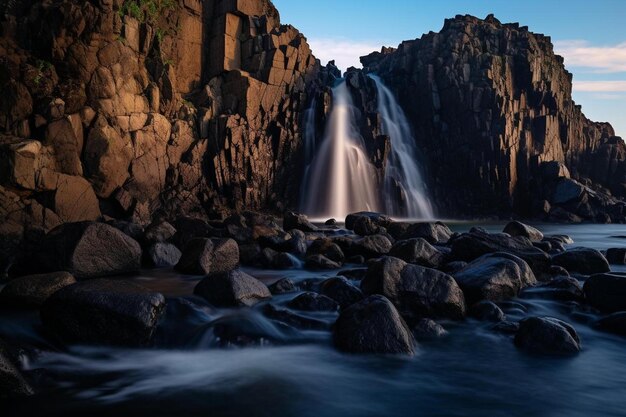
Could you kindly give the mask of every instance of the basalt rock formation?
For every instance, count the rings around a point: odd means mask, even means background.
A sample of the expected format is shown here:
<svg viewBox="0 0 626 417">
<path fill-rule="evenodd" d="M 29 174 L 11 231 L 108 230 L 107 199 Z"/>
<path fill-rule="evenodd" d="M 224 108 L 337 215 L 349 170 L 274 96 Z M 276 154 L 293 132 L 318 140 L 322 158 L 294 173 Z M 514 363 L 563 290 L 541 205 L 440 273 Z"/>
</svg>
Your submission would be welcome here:
<svg viewBox="0 0 626 417">
<path fill-rule="evenodd" d="M 451 216 L 517 215 L 568 221 L 624 221 L 624 205 L 619 199 L 626 197 L 626 147 L 608 123 L 598 123 L 588 120 L 572 99 L 572 75 L 565 70 L 563 58 L 555 54 L 549 37 L 533 33 L 517 24 L 503 24 L 490 15 L 484 21 L 468 15 L 446 20 L 442 32 L 425 34 L 420 39 L 403 42 L 397 49 L 384 48 L 361 59 L 366 72 L 376 73 L 395 94 L 411 122 L 425 165 L 424 172 L 440 214 Z"/>
<path fill-rule="evenodd" d="M 307 104 L 307 86 L 315 86 L 319 67 L 304 37 L 293 27 L 280 24 L 279 14 L 269 0 L 221 0 L 204 2 L 199 0 L 67 0 L 2 2 L 0 48 L 0 100 L 0 222 L 5 256 L 26 236 L 32 239 L 62 223 L 122 217 L 145 225 L 155 217 L 173 217 L 177 215 L 215 216 L 244 208 L 280 210 L 298 194 L 298 178 L 290 174 L 298 169 L 301 143 L 300 113 Z"/>
</svg>

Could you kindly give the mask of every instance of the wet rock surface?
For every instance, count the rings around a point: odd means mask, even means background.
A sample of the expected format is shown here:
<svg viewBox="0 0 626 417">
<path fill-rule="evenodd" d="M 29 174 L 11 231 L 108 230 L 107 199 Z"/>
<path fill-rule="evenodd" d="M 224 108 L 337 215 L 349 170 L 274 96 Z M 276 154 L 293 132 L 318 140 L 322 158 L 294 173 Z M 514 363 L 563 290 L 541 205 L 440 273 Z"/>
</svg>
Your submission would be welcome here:
<svg viewBox="0 0 626 417">
<path fill-rule="evenodd" d="M 11 281 L 4 287 L 0 293 L 0 304 L 26 308 L 35 308 L 40 306 L 51 296 L 57 291 L 65 287 L 77 283 L 73 275 L 67 272 L 55 272 L 57 273 L 41 274 L 21 277 Z"/>
<path fill-rule="evenodd" d="M 574 328 L 570 325 L 557 319 L 548 317 L 543 318 L 537 317 L 533 317 L 521 321 L 519 329 L 515 337 L 515 344 L 519 347 L 533 354 L 556 355 L 569 355 L 578 353 L 581 349 L 580 339 Z"/>
<path fill-rule="evenodd" d="M 227 272 L 215 273 L 204 278 L 194 289 L 194 293 L 202 297 L 215 306 L 232 307 L 252 306 L 264 300 L 272 298 L 272 296 L 268 288 L 261 282 L 255 278 L 239 270 Z"/>
</svg>

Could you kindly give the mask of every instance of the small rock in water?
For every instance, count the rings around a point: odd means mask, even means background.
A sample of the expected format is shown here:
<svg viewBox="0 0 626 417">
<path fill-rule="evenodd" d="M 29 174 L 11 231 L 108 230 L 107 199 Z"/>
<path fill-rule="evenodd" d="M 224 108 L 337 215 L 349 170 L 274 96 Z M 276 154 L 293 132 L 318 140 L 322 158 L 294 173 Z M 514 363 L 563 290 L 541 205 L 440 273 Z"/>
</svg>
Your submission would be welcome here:
<svg viewBox="0 0 626 417">
<path fill-rule="evenodd" d="M 612 313 L 622 311 L 626 311 L 626 275 L 613 273 L 609 274 L 600 274 L 594 275 L 587 280 L 584 285 L 584 290 L 588 303 L 599 310 Z"/>
<path fill-rule="evenodd" d="M 346 279 L 343 277 L 334 277 L 336 278 L 331 278 L 325 281 L 321 284 L 321 293 L 326 296 L 332 299 L 339 304 L 343 310 L 353 304 L 362 300 L 364 296 L 361 290 L 353 285 Z"/>
<path fill-rule="evenodd" d="M 283 221 L 283 228 L 286 230 L 295 229 L 300 230 L 304 232 L 315 232 L 319 230 L 319 228 L 311 223 L 305 215 L 295 213 L 291 212 L 287 212 L 284 216 Z"/>
<path fill-rule="evenodd" d="M 156 243 L 151 246 L 145 254 L 148 264 L 156 268 L 162 268 L 171 267 L 177 265 L 182 255 L 181 251 L 175 246 L 169 243 Z"/>
<path fill-rule="evenodd" d="M 295 283 L 291 279 L 287 278 L 283 278 L 268 287 L 270 291 L 273 295 L 280 295 L 295 292 L 297 289 Z"/>
<path fill-rule="evenodd" d="M 330 270 L 337 269 L 341 268 L 341 264 L 340 264 L 329 259 L 322 255 L 313 255 L 306 258 L 305 263 L 305 268 L 312 270 Z"/>
<path fill-rule="evenodd" d="M 239 248 L 236 242 L 232 239 L 220 239 L 194 238 L 188 243 L 184 249 L 180 260 L 176 267 L 176 269 L 183 273 L 197 275 L 203 275 L 226 272 L 234 270 L 239 265 Z"/>
<path fill-rule="evenodd" d="M 176 234 L 176 230 L 170 223 L 166 222 L 159 222 L 151 225 L 147 227 L 145 231 L 144 238 L 147 243 L 160 243 L 165 242 L 169 240 Z"/>
<path fill-rule="evenodd" d="M 327 322 L 320 320 L 300 315 L 288 310 L 277 307 L 271 304 L 265 305 L 263 311 L 266 317 L 300 329 L 311 330 L 327 330 L 331 327 Z"/>
<path fill-rule="evenodd" d="M 354 230 L 355 224 L 359 218 L 365 217 L 369 219 L 377 226 L 387 227 L 392 222 L 391 218 L 385 215 L 379 213 L 369 212 L 360 212 L 347 215 L 345 221 L 345 225 L 346 229 L 350 230 Z"/>
<path fill-rule="evenodd" d="M 537 229 L 533 227 L 517 221 L 514 221 L 507 224 L 503 231 L 503 232 L 508 234 L 514 237 L 519 236 L 525 237 L 529 239 L 533 242 L 541 242 L 544 237 L 543 233 Z"/>
<path fill-rule="evenodd" d="M 395 354 L 414 355 L 416 346 L 412 333 L 392 303 L 383 296 L 378 295 L 369 297 L 364 300 L 349 307 L 341 313 L 333 328 L 333 337 L 335 346 L 342 351 L 351 353 L 370 354 Z"/>
<path fill-rule="evenodd" d="M 0 293 L 0 304 L 5 305 L 11 305 L 17 307 L 39 307 L 51 296 L 60 289 L 77 282 L 73 275 L 67 272 L 57 272 L 54 273 L 25 276 L 9 281 Z"/>
<path fill-rule="evenodd" d="M 519 329 L 515 337 L 515 344 L 519 347 L 531 353 L 551 355 L 569 355 L 578 353 L 581 349 L 580 343 L 580 339 L 574 328 L 569 324 L 557 319 L 549 317 L 533 317 L 521 321 Z"/>
<path fill-rule="evenodd" d="M 385 235 L 371 235 L 354 241 L 350 249 L 353 255 L 361 255 L 367 259 L 376 258 L 388 254 L 392 247 L 391 241 Z"/>
<path fill-rule="evenodd" d="M 198 283 L 194 290 L 194 294 L 202 297 L 215 306 L 224 307 L 235 307 L 252 306 L 264 300 L 272 298 L 272 296 L 267 286 L 257 279 L 239 270 L 233 270 L 233 271 L 211 274 Z"/>
<path fill-rule="evenodd" d="M 288 307 L 296 310 L 305 311 L 337 311 L 339 308 L 339 304 L 329 297 L 312 292 L 307 292 L 298 296 L 289 302 Z"/>
<path fill-rule="evenodd" d="M 506 321 L 506 316 L 502 310 L 494 303 L 490 301 L 482 301 L 475 304 L 470 308 L 469 313 L 472 317 L 482 321 L 501 322 Z"/>
<path fill-rule="evenodd" d="M 337 223 L 336 219 L 332 218 L 328 220 L 325 223 L 325 225 L 330 226 L 336 226 L 337 224 Z"/>
<path fill-rule="evenodd" d="M 41 309 L 41 318 L 47 331 L 70 343 L 99 344 L 131 346 L 144 346 L 150 343 L 158 321 L 165 308 L 165 299 L 163 295 L 149 291 L 138 285 L 124 280 L 96 279 L 77 283 L 63 288 L 46 300 Z"/>
<path fill-rule="evenodd" d="M 606 258 L 610 264 L 617 265 L 622 265 L 626 264 L 626 248 L 612 248 L 607 250 Z"/>
<path fill-rule="evenodd" d="M 522 295 L 526 298 L 536 298 L 549 299 L 563 301 L 573 301 L 582 302 L 585 297 L 582 286 L 579 281 L 575 278 L 567 276 L 558 277 L 547 283 L 539 286 L 527 288 Z"/>
<path fill-rule="evenodd" d="M 593 249 L 580 247 L 571 249 L 556 255 L 552 258 L 553 264 L 564 268 L 571 273 L 577 273 L 587 275 L 609 272 L 610 268 L 608 261 L 599 251 Z"/>
<path fill-rule="evenodd" d="M 432 268 L 438 268 L 444 262 L 445 256 L 443 253 L 434 247 L 423 238 L 416 238 L 407 240 L 397 241 L 393 246 L 389 252 L 389 255 L 403 260 L 406 262 Z"/>
<path fill-rule="evenodd" d="M 418 340 L 425 339 L 435 339 L 440 338 L 447 335 L 448 333 L 443 326 L 431 319 L 420 319 L 413 328 L 413 333 Z"/>
</svg>

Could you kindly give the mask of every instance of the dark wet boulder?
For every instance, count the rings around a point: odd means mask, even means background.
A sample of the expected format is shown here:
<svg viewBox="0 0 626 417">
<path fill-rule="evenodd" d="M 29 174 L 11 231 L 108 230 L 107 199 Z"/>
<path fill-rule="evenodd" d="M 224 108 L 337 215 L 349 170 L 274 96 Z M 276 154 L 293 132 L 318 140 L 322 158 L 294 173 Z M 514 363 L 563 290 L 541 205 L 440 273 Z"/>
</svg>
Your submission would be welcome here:
<svg viewBox="0 0 626 417">
<path fill-rule="evenodd" d="M 280 295 L 290 293 L 297 291 L 297 288 L 295 284 L 290 278 L 284 278 L 279 280 L 268 287 L 270 291 L 273 295 Z"/>
<path fill-rule="evenodd" d="M 155 243 L 150 246 L 144 255 L 149 266 L 157 268 L 163 268 L 172 267 L 178 264 L 182 255 L 181 251 L 177 247 L 170 243 Z"/>
<path fill-rule="evenodd" d="M 376 224 L 370 217 L 362 216 L 357 218 L 353 226 L 354 231 L 357 235 L 364 236 L 368 236 L 386 232 L 385 228 Z"/>
<path fill-rule="evenodd" d="M 321 285 L 321 294 L 330 298 L 337 302 L 342 309 L 344 309 L 357 302 L 361 301 L 364 297 L 362 291 L 343 277 L 336 277 L 325 280 Z"/>
<path fill-rule="evenodd" d="M 435 339 L 443 337 L 447 335 L 448 333 L 443 326 L 431 319 L 420 319 L 413 327 L 413 333 L 417 340 L 431 339 Z"/>
<path fill-rule="evenodd" d="M 331 327 L 330 324 L 325 321 L 301 315 L 294 312 L 268 303 L 263 309 L 263 312 L 265 316 L 271 319 L 300 329 L 309 330 L 327 330 Z"/>
<path fill-rule="evenodd" d="M 199 282 L 194 289 L 194 294 L 203 298 L 213 305 L 220 307 L 235 307 L 252 306 L 260 302 L 271 298 L 272 296 L 267 286 L 257 279 L 239 270 L 232 270 L 232 271 L 210 274 Z"/>
<path fill-rule="evenodd" d="M 388 254 L 392 246 L 391 241 L 386 236 L 378 234 L 364 237 L 360 239 L 356 239 L 350 247 L 350 255 L 360 255 L 367 259 L 376 258 Z"/>
<path fill-rule="evenodd" d="M 337 276 L 341 276 L 347 278 L 351 280 L 355 280 L 359 281 L 363 279 L 367 273 L 367 268 L 354 268 L 352 269 L 346 269 L 342 270 L 337 273 Z"/>
<path fill-rule="evenodd" d="M 544 237 L 543 233 L 537 229 L 533 227 L 517 221 L 512 221 L 505 226 L 503 233 L 509 234 L 509 235 L 514 237 L 518 236 L 528 238 L 532 242 L 541 242 Z"/>
<path fill-rule="evenodd" d="M 432 268 L 439 268 L 445 259 L 445 255 L 440 251 L 422 238 L 421 238 L 398 241 L 394 244 L 389 252 L 389 256 L 395 257 L 403 260 L 406 262 Z"/>
<path fill-rule="evenodd" d="M 611 248 L 607 250 L 606 257 L 608 262 L 613 265 L 622 265 L 626 264 L 626 248 Z"/>
<path fill-rule="evenodd" d="M 341 264 L 340 264 L 329 259 L 322 255 L 313 255 L 306 258 L 305 263 L 305 268 L 311 270 L 330 270 L 337 269 L 341 268 Z"/>
<path fill-rule="evenodd" d="M 350 230 L 354 230 L 355 225 L 358 220 L 365 217 L 369 219 L 374 225 L 379 226 L 386 227 L 392 222 L 391 218 L 385 215 L 379 213 L 369 212 L 360 212 L 354 213 L 348 215 L 345 220 L 345 225 L 346 229 Z"/>
<path fill-rule="evenodd" d="M 184 249 L 180 260 L 176 267 L 178 271 L 188 274 L 197 275 L 204 275 L 231 271 L 238 267 L 239 263 L 239 248 L 236 242 L 232 239 L 221 239 L 195 238 L 190 240 Z"/>
<path fill-rule="evenodd" d="M 165 298 L 159 293 L 151 292 L 140 286 L 129 281 L 104 279 L 93 279 L 68 286 L 53 294 L 43 305 L 41 311 L 41 318 L 46 330 L 53 335 L 68 343 L 117 345 L 130 346 L 144 346 L 150 343 L 158 321 L 165 308 Z"/>
<path fill-rule="evenodd" d="M 288 303 L 288 307 L 295 310 L 315 312 L 318 311 L 337 311 L 339 308 L 339 304 L 332 299 L 324 295 L 318 294 L 314 292 L 305 292 L 296 297 Z"/>
<path fill-rule="evenodd" d="M 322 255 L 331 260 L 339 263 L 344 262 L 345 256 L 340 246 L 332 241 L 331 239 L 325 238 L 320 238 L 322 239 L 317 239 L 312 242 L 307 251 L 307 256 Z"/>
<path fill-rule="evenodd" d="M 286 252 L 301 256 L 306 254 L 308 249 L 307 239 L 305 233 L 297 229 L 293 229 L 288 232 L 291 238 L 280 244 L 274 246 L 273 249 L 282 252 Z"/>
<path fill-rule="evenodd" d="M 144 238 L 145 242 L 149 244 L 160 243 L 169 241 L 170 239 L 174 237 L 177 231 L 170 223 L 164 221 L 151 224 L 145 229 Z"/>
<path fill-rule="evenodd" d="M 453 276 L 465 295 L 468 304 L 474 304 L 483 300 L 498 301 L 516 297 L 521 289 L 536 284 L 536 279 L 530 267 L 521 259 L 508 254 L 493 254 L 484 256 L 472 262 Z"/>
<path fill-rule="evenodd" d="M 494 303 L 490 301 L 481 301 L 471 306 L 469 310 L 469 315 L 478 320 L 483 321 L 497 322 L 501 322 L 506 320 L 506 316 L 502 310 Z"/>
<path fill-rule="evenodd" d="M 59 226 L 48 233 L 43 240 L 39 249 L 37 262 L 47 271 L 66 271 L 72 273 L 77 279 L 108 276 L 138 271 L 141 266 L 142 251 L 139 243 L 119 230 L 105 223 L 88 222 L 70 223 Z"/>
<path fill-rule="evenodd" d="M 594 275 L 587 280 L 584 285 L 584 293 L 589 304 L 599 310 L 607 312 L 613 312 L 626 311 L 626 275 L 614 273 L 609 274 L 600 274 Z"/>
<path fill-rule="evenodd" d="M 292 255 L 288 253 L 284 252 L 278 252 L 269 248 L 265 248 L 261 253 L 262 263 L 264 267 L 272 269 L 281 270 L 291 269 L 300 266 L 300 262 Z"/>
<path fill-rule="evenodd" d="M 519 331 L 520 325 L 518 322 L 508 321 L 503 321 L 494 324 L 491 328 L 492 331 L 506 335 L 515 335 Z"/>
<path fill-rule="evenodd" d="M 467 266 L 468 264 L 467 262 L 459 261 L 454 261 L 448 263 L 444 265 L 439 268 L 441 271 L 453 276 L 456 272 L 458 272 Z"/>
<path fill-rule="evenodd" d="M 587 275 L 609 272 L 610 268 L 608 261 L 598 250 L 580 247 L 571 249 L 553 256 L 552 261 L 554 265 L 561 266 L 571 273 L 577 273 Z"/>
<path fill-rule="evenodd" d="M 0 339 L 0 400 L 4 400 L 19 397 L 23 397 L 33 395 L 34 391 L 30 384 L 26 381 L 15 362 L 13 361 L 7 345 Z"/>
<path fill-rule="evenodd" d="M 283 221 L 283 226 L 284 230 L 288 230 L 295 229 L 300 230 L 304 232 L 315 232 L 319 230 L 319 228 L 311 223 L 305 215 L 295 213 L 291 212 L 287 212 L 284 216 Z"/>
<path fill-rule="evenodd" d="M 570 276 L 569 271 L 562 267 L 557 265 L 554 265 L 550 267 L 549 271 L 548 271 L 550 276 L 555 277 L 566 277 Z"/>
<path fill-rule="evenodd" d="M 176 231 L 176 233 L 172 239 L 172 241 L 178 248 L 184 248 L 193 238 L 204 238 L 212 236 L 220 235 L 221 233 L 213 227 L 208 224 L 205 220 L 197 218 L 181 216 L 177 218 L 174 224 Z"/>
<path fill-rule="evenodd" d="M 256 243 L 252 243 L 246 244 L 239 245 L 240 264 L 248 266 L 262 267 L 264 262 L 263 255 L 263 251 L 260 245 Z"/>
<path fill-rule="evenodd" d="M 360 354 L 394 354 L 415 355 L 416 343 L 410 330 L 392 303 L 383 296 L 375 295 L 367 298 L 342 311 L 333 328 L 333 338 L 335 346 L 341 351 Z"/>
<path fill-rule="evenodd" d="M 550 256 L 541 250 L 533 246 L 531 241 L 527 238 L 518 236 L 514 237 L 504 234 L 491 234 L 476 228 L 470 232 L 459 235 L 451 239 L 451 250 L 450 260 L 471 262 L 478 258 L 487 254 L 502 252 L 511 254 L 520 258 L 526 261 L 537 275 L 541 275 L 547 271 L 551 264 Z"/>
<path fill-rule="evenodd" d="M 580 339 L 574 328 L 569 324 L 557 319 L 549 317 L 532 317 L 521 321 L 518 332 L 515 337 L 515 344 L 520 348 L 534 354 L 553 355 L 569 355 L 578 353 L 581 350 Z"/>
<path fill-rule="evenodd" d="M 393 222 L 387 227 L 387 231 L 395 240 L 405 240 L 409 239 L 422 238 L 431 244 L 446 244 L 452 235 L 452 231 L 443 223 L 439 222 L 425 222 L 417 223 Z"/>
<path fill-rule="evenodd" d="M 626 336 L 626 312 L 622 311 L 609 315 L 598 320 L 594 325 L 597 329 L 608 332 L 624 336 Z"/>
<path fill-rule="evenodd" d="M 412 321 L 422 318 L 438 318 L 461 319 L 465 316 L 465 301 L 463 293 L 452 277 L 439 271 L 404 262 L 400 259 L 391 257 L 384 257 L 370 262 L 367 274 L 361 283 L 361 288 L 365 295 L 382 294 L 391 301 L 405 318 Z"/>
<path fill-rule="evenodd" d="M 567 178 L 563 178 L 557 184 L 551 199 L 552 204 L 563 204 L 580 200 L 585 192 L 585 187 L 577 181 Z"/>
<path fill-rule="evenodd" d="M 130 222 L 118 220 L 114 220 L 106 223 L 114 227 L 138 242 L 144 240 L 144 228 L 140 225 Z"/>
<path fill-rule="evenodd" d="M 0 305 L 8 305 L 18 307 L 39 307 L 51 296 L 59 290 L 69 285 L 75 284 L 76 280 L 73 275 L 67 272 L 56 272 L 52 273 L 25 276 L 9 281 L 0 293 Z"/>
<path fill-rule="evenodd" d="M 337 224 L 337 220 L 333 218 L 329 219 L 324 223 L 327 226 L 336 226 Z"/>
<path fill-rule="evenodd" d="M 525 289 L 522 293 L 521 296 L 525 298 L 531 298 L 548 299 L 560 301 L 573 301 L 582 302 L 585 297 L 582 285 L 576 278 L 565 276 L 557 277 L 547 283 Z"/>
<path fill-rule="evenodd" d="M 288 340 L 296 335 L 295 329 L 283 322 L 272 322 L 263 317 L 244 310 L 237 310 L 220 317 L 203 328 L 203 339 L 207 339 L 207 332 L 212 335 L 211 345 L 218 347 L 225 348 L 234 346 L 239 347 L 264 346 L 268 344 L 277 345 L 285 344 Z"/>
</svg>

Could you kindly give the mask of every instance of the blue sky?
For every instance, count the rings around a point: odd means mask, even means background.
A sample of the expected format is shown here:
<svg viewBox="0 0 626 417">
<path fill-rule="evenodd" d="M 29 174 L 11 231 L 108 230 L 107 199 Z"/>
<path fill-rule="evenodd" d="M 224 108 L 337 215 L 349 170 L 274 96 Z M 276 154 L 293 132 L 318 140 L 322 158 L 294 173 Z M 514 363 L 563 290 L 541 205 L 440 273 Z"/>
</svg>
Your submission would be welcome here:
<svg viewBox="0 0 626 417">
<path fill-rule="evenodd" d="M 324 62 L 334 58 L 343 70 L 351 65 L 359 66 L 358 57 L 385 46 L 397 46 L 401 41 L 418 38 L 424 33 L 441 30 L 444 19 L 459 14 L 470 14 L 483 18 L 491 12 L 503 22 L 518 22 L 533 31 L 551 36 L 557 52 L 565 57 L 566 68 L 574 74 L 574 99 L 581 104 L 586 115 L 593 120 L 611 122 L 620 136 L 626 137 L 626 0 L 407 0 L 272 0 L 280 12 L 282 23 L 293 25 L 306 35 L 315 55 Z"/>
</svg>

